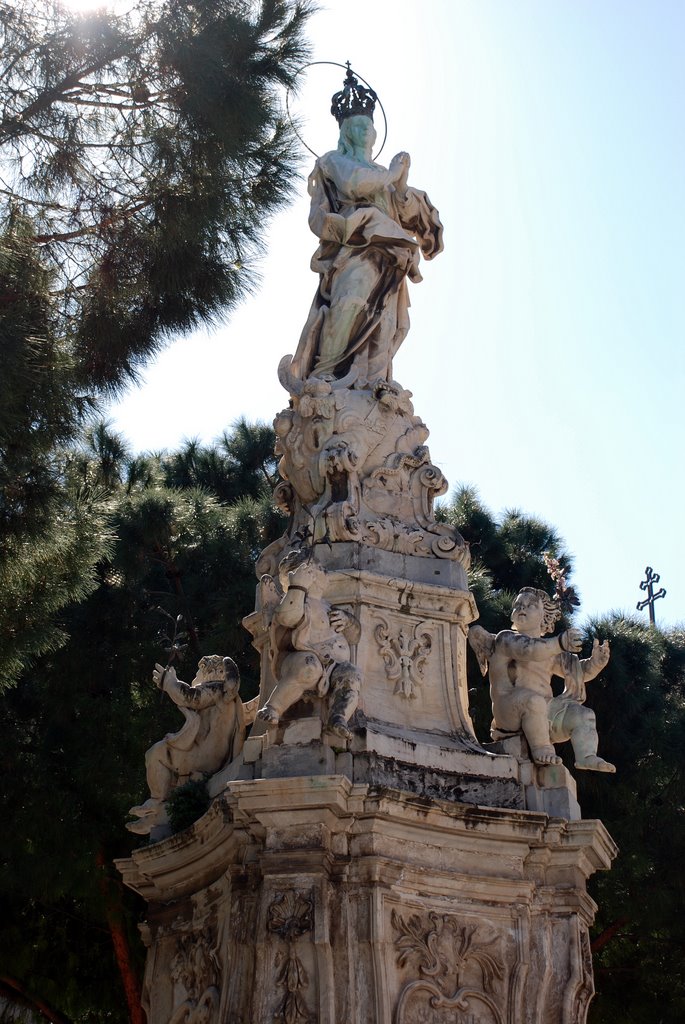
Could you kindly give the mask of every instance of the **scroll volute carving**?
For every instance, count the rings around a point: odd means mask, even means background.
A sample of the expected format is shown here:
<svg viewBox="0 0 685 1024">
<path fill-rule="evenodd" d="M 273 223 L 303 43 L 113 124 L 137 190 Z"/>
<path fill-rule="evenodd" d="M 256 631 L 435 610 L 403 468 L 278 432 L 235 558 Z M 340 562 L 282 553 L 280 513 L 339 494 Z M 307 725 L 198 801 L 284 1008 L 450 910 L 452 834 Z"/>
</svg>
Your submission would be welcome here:
<svg viewBox="0 0 685 1024">
<path fill-rule="evenodd" d="M 458 1020 L 478 1021 L 484 1024 L 504 1024 L 502 981 L 504 974 L 499 948 L 500 936 L 489 934 L 478 924 L 461 922 L 456 915 L 435 913 L 403 915 L 393 909 L 391 919 L 398 967 L 407 969 L 415 977 L 405 983 L 401 990 L 395 1011 L 394 1024 L 416 1024 L 433 1018 L 425 1015 L 430 1009 L 459 1012 Z"/>
</svg>

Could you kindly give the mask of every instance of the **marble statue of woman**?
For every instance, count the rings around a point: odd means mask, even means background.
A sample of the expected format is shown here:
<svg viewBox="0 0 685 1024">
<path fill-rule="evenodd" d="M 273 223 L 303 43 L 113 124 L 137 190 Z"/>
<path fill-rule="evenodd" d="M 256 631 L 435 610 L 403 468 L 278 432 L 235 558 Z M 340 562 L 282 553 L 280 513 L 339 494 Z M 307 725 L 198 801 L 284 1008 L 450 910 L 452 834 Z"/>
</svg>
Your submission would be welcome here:
<svg viewBox="0 0 685 1024">
<path fill-rule="evenodd" d="M 396 154 L 387 170 L 371 159 L 376 135 L 372 120 L 375 93 L 360 87 L 350 71 L 343 91 L 334 97 L 332 110 L 341 125 L 338 148 L 318 158 L 308 183 L 311 202 L 309 225 L 321 242 L 312 260 L 312 269 L 320 275 L 319 286 L 290 370 L 302 380 L 310 376 L 341 378 L 353 370 L 359 387 L 371 381 L 392 379 L 392 359 L 409 330 L 407 278 L 420 282 L 419 262 L 420 252 L 429 260 L 442 250 L 442 224 L 426 194 L 406 185 L 411 158 L 405 153 Z"/>
</svg>

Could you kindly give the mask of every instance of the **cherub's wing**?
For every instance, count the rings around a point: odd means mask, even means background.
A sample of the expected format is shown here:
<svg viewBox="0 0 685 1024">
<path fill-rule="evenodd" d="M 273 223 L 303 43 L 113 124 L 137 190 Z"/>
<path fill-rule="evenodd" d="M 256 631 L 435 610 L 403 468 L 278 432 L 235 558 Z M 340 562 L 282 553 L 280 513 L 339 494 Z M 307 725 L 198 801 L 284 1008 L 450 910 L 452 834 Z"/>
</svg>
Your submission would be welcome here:
<svg viewBox="0 0 685 1024">
<path fill-rule="evenodd" d="M 469 629 L 468 637 L 469 643 L 477 658 L 482 675 L 485 676 L 488 670 L 489 661 L 494 651 L 496 635 L 490 633 L 482 627 L 476 625 Z"/>
</svg>

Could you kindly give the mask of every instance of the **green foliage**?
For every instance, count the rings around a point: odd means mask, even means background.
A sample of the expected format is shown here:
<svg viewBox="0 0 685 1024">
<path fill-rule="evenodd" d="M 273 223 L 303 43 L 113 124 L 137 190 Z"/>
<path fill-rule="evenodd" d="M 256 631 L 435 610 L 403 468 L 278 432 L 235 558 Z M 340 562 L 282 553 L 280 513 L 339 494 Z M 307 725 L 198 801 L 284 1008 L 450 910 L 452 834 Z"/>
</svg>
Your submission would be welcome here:
<svg viewBox="0 0 685 1024">
<path fill-rule="evenodd" d="M 105 506 L 110 540 L 96 564 L 94 590 L 61 612 L 62 645 L 43 654 L 0 703 L 0 726 L 4 739 L 0 754 L 0 785 L 7 828 L 0 857 L 0 959 L 5 974 L 32 982 L 33 989 L 74 1019 L 124 1021 L 123 997 L 112 953 L 101 863 L 129 854 L 134 840 L 122 829 L 129 808 L 146 797 L 143 752 L 166 732 L 176 731 L 181 723 L 178 709 L 151 684 L 152 665 L 167 659 L 169 622 L 182 613 L 189 644 L 178 675 L 191 679 L 199 656 L 213 653 L 233 655 L 241 669 L 241 694 L 246 700 L 258 691 L 258 659 L 240 619 L 254 608 L 254 554 L 283 531 L 283 522 L 266 508 L 265 473 L 276 472 L 273 454 L 262 464 L 265 427 L 236 426 L 250 470 L 236 462 L 235 475 L 254 496 L 229 505 L 199 486 L 169 488 L 165 482 L 165 467 L 174 456 L 132 457 L 120 437 L 97 424 L 82 447 L 70 453 L 64 474 L 69 488 L 98 491 Z M 114 891 L 134 948 L 142 955 L 135 938 L 135 923 L 142 910 L 133 894 L 118 890 L 114 874 L 106 871 L 108 892 Z M 255 436 L 255 456 L 250 460 L 248 438 Z M 233 493 L 238 484 L 228 478 L 226 488 Z M 219 448 L 234 441 L 230 430 Z M 189 817 L 202 812 L 195 803 Z"/>
<path fill-rule="evenodd" d="M 611 871 L 593 878 L 590 890 L 600 906 L 594 931 L 597 947 L 595 958 L 597 996 L 590 1018 L 594 1024 L 655 1021 L 675 1024 L 685 1018 L 685 979 L 681 968 L 685 958 L 685 883 L 682 867 L 685 857 L 685 724 L 685 636 L 682 630 L 662 631 L 614 615 L 588 623 L 588 631 L 611 640 L 612 660 L 599 678 L 590 684 L 588 701 L 598 715 L 601 752 L 618 767 L 609 784 L 587 772 L 578 777 L 579 796 L 585 817 L 599 817 L 619 846 L 619 855 Z"/>
<path fill-rule="evenodd" d="M 209 807 L 210 801 L 206 778 L 202 780 L 191 780 L 173 791 L 166 803 L 166 807 L 172 831 L 175 834 L 189 827 L 203 815 Z"/>
<path fill-rule="evenodd" d="M 70 386 L 72 364 L 64 343 L 54 333 L 54 321 L 49 294 L 51 277 L 43 267 L 30 237 L 30 225 L 17 216 L 11 239 L 0 239 L 0 313 L 2 328 L 2 346 L 0 351 L 3 385 L 3 400 L 0 404 L 0 544 L 4 538 L 29 537 L 41 533 L 50 517 L 52 500 L 59 491 L 59 475 L 54 456 L 55 445 L 71 436 L 82 407 L 74 402 Z"/>
<path fill-rule="evenodd" d="M 664 632 L 614 613 L 586 624 L 583 656 L 589 656 L 593 635 L 611 642 L 611 659 L 605 671 L 588 685 L 588 703 L 597 714 L 601 754 L 618 768 L 615 776 L 575 771 L 583 816 L 600 818 L 619 846 L 620 853 L 610 872 L 594 875 L 589 888 L 599 907 L 593 935 L 596 995 L 588 1016 L 591 1024 L 675 1024 L 685 1019 L 685 876 L 682 869 L 685 859 L 685 632 L 682 628 Z M 473 567 L 469 576 L 483 625 L 492 632 L 509 627 L 512 600 L 520 586 L 531 585 L 552 592 L 547 551 L 570 573 L 571 561 L 555 531 L 543 523 L 509 511 L 499 521 L 484 506 L 472 488 L 458 489 L 451 505 L 441 509 L 440 515 L 457 526 L 472 545 Z M 488 740 L 491 711 L 486 685 L 480 683 L 470 690 L 474 725 L 481 740 Z M 481 678 L 476 662 L 469 651 L 469 680 Z M 568 745 L 559 749 L 571 769 L 572 755 Z"/>
<path fill-rule="evenodd" d="M 131 491 L 156 475 L 175 487 L 172 469 L 102 447 L 116 442 L 97 427 L 90 430 L 91 455 L 97 456 L 97 477 L 82 475 L 80 491 L 72 485 L 78 467 L 64 465 L 63 448 L 72 444 L 100 398 L 134 380 L 137 370 L 175 333 L 224 316 L 253 287 L 263 228 L 269 215 L 287 201 L 295 172 L 294 138 L 281 117 L 278 97 L 306 56 L 302 30 L 308 13 L 307 1 L 275 0 L 245 4 L 238 0 L 141 0 L 126 12 L 101 9 L 80 17 L 53 3 L 27 0 L 0 4 L 0 332 L 0 372 L 5 386 L 0 416 L 0 559 L 6 611 L 0 615 L 1 686 L 11 685 L 39 654 L 53 650 L 68 636 L 59 612 L 94 586 L 94 565 L 104 552 L 99 493 L 124 482 Z M 248 494 L 258 500 L 260 489 L 246 490 L 251 467 L 238 479 L 241 439 L 230 435 L 235 451 L 218 451 L 213 470 L 207 453 L 194 481 L 228 501 Z M 126 481 L 111 478 L 119 466 L 128 474 Z M 253 455 L 263 465 L 263 445 Z"/>
<path fill-rule="evenodd" d="M 65 642 L 68 636 L 61 613 L 70 603 L 84 599 L 97 585 L 95 563 L 106 554 L 111 540 L 102 503 L 75 496 L 71 502 L 66 497 L 53 503 L 46 521 L 50 531 L 36 536 L 11 535 L 0 546 L 0 588 L 3 598 L 0 608 L 0 692 L 12 685 L 40 654 L 54 651 Z"/>
<path fill-rule="evenodd" d="M 68 341 L 78 382 L 86 390 L 120 387 L 169 334 L 224 315 L 251 288 L 264 218 L 287 200 L 294 173 L 293 137 L 280 113 L 276 89 L 293 84 L 293 74 L 306 58 L 302 30 L 308 12 L 306 3 L 273 0 L 247 5 L 234 0 L 142 0 L 128 12 L 101 9 L 80 17 L 54 6 L 31 2 L 0 7 L 0 151 L 7 185 L 0 217 L 0 233 L 13 238 L 18 217 L 31 225 L 31 239 L 55 277 L 53 308 L 56 334 Z"/>
<path fill-rule="evenodd" d="M 572 557 L 563 548 L 563 543 L 556 530 L 539 519 L 528 516 L 517 510 L 506 510 L 500 520 L 495 519 L 489 509 L 482 504 L 474 487 L 462 486 L 456 489 L 450 504 L 440 509 L 441 518 L 459 530 L 471 546 L 474 573 L 485 569 L 489 573 L 496 591 L 514 595 L 524 586 L 533 586 L 552 592 L 554 588 L 543 556 L 548 553 L 558 559 L 562 569 L 569 573 L 572 568 Z"/>
</svg>

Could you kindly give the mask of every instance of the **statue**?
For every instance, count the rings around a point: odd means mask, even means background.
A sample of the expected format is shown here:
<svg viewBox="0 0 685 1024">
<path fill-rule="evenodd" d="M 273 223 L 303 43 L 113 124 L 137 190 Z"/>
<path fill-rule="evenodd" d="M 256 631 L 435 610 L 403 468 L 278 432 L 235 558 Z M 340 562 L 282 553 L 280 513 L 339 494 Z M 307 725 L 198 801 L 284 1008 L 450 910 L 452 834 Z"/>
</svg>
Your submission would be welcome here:
<svg viewBox="0 0 685 1024">
<path fill-rule="evenodd" d="M 394 157 L 388 170 L 371 159 L 376 135 L 372 120 L 376 99 L 374 91 L 360 86 L 349 68 L 343 90 L 333 97 L 332 111 L 340 126 L 339 148 L 318 158 L 308 184 L 311 201 L 309 224 L 321 243 L 312 260 L 312 269 L 320 274 L 319 286 L 292 364 L 292 374 L 303 380 L 311 376 L 340 378 L 353 371 L 359 388 L 377 380 L 392 380 L 392 360 L 409 329 L 407 279 L 420 282 L 419 253 L 430 259 L 442 251 L 442 224 L 426 194 L 406 185 L 411 158 L 403 151 Z"/>
<path fill-rule="evenodd" d="M 347 739 L 351 736 L 347 723 L 357 706 L 360 686 L 359 670 L 350 662 L 350 645 L 359 642 L 360 625 L 355 617 L 341 608 L 333 608 L 323 597 L 327 575 L 322 567 L 311 561 L 302 562 L 288 572 L 286 560 L 284 593 L 279 589 L 271 576 L 263 576 L 260 584 L 262 611 L 270 621 L 271 665 L 277 684 L 264 706 L 258 712 L 256 716 L 274 728 L 286 710 L 308 693 L 324 696 L 331 694 L 326 726 L 329 731 Z"/>
<path fill-rule="evenodd" d="M 200 658 L 196 675 L 191 684 L 179 681 L 174 667 L 157 664 L 153 672 L 153 681 L 158 688 L 164 691 L 181 710 L 186 721 L 178 732 L 169 734 L 146 752 L 145 759 L 147 780 L 151 797 L 141 805 L 131 808 L 130 813 L 137 819 L 126 824 L 129 831 L 147 835 L 153 828 L 166 826 L 167 820 L 163 805 L 173 790 L 187 782 L 214 774 L 235 758 L 242 748 L 249 718 L 239 697 L 239 675 L 237 667 L 231 658 L 213 655 Z"/>
<path fill-rule="evenodd" d="M 518 595 L 512 609 L 513 630 L 503 630 L 495 636 L 478 625 L 469 629 L 469 643 L 477 656 L 483 676 L 489 671 L 490 687 L 493 711 L 492 736 L 495 740 L 510 737 L 522 731 L 529 745 L 533 761 L 539 765 L 560 764 L 561 760 L 555 753 L 553 744 L 571 740 L 577 769 L 614 772 L 616 767 L 597 755 L 598 741 L 594 712 L 584 706 L 586 696 L 585 683 L 596 677 L 609 661 L 610 654 L 608 640 L 601 644 L 595 638 L 591 658 L 580 660 L 577 654 L 581 645 L 581 631 L 571 628 L 557 637 L 543 638 L 543 634 L 551 632 L 560 615 L 559 607 L 544 591 L 525 586 Z M 565 689 L 559 697 L 553 697 L 551 683 L 553 674 L 564 679 Z"/>
</svg>

